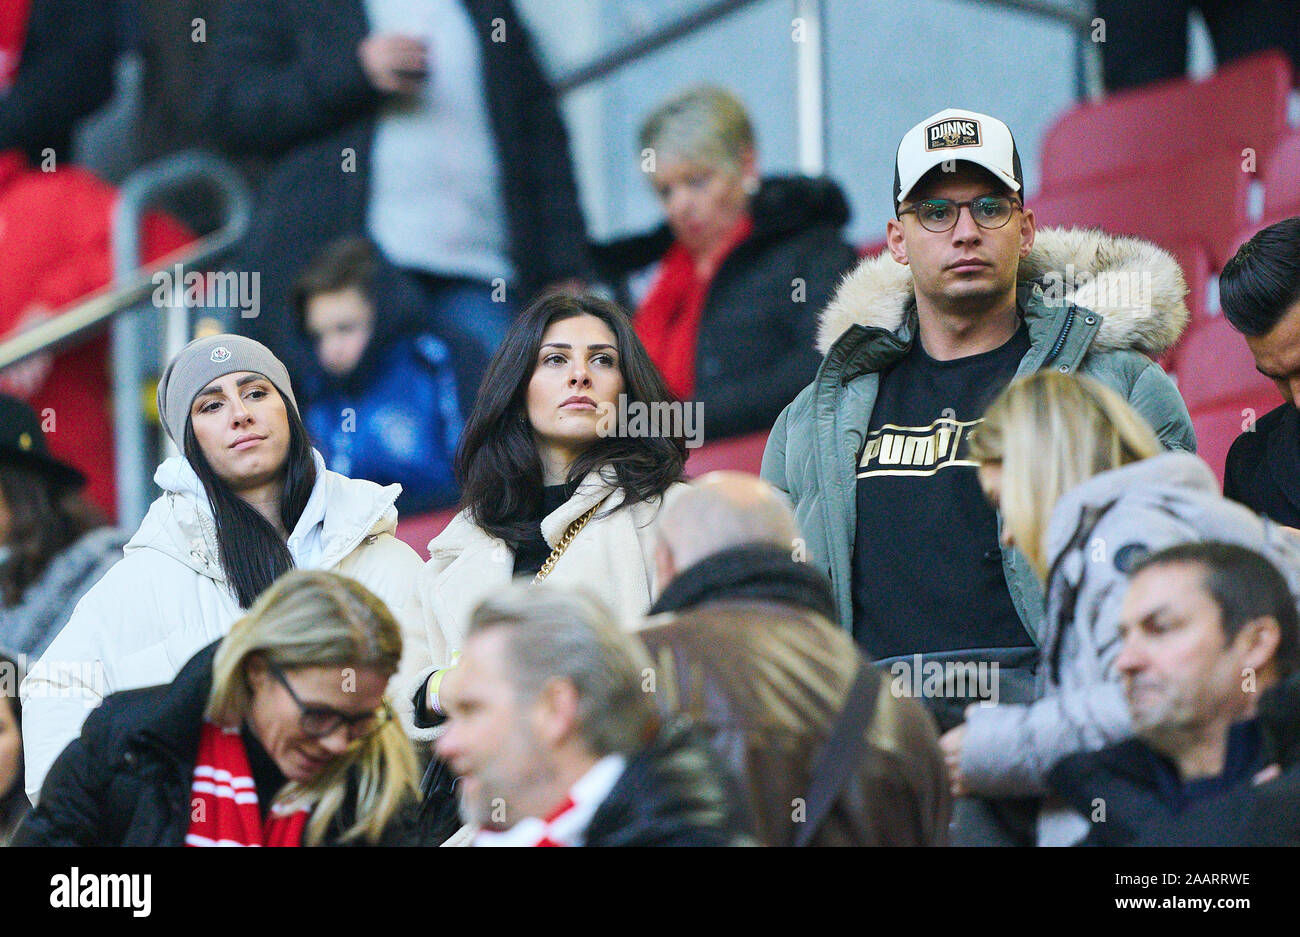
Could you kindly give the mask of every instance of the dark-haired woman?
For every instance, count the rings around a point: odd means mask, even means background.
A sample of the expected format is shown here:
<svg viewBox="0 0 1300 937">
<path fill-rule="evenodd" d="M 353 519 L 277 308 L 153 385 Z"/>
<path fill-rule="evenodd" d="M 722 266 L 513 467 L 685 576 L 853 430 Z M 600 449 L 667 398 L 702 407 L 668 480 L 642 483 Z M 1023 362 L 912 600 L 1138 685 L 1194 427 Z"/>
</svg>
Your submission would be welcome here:
<svg viewBox="0 0 1300 937">
<path fill-rule="evenodd" d="M 167 365 L 158 388 L 158 410 L 166 431 L 185 454 L 165 460 L 154 476 L 163 491 L 126 547 L 124 556 L 86 596 L 23 684 L 26 722 L 26 789 L 34 801 L 51 762 L 78 733 L 90 709 L 111 692 L 168 683 L 199 649 L 220 638 L 278 576 L 292 568 L 333 570 L 362 582 L 392 609 L 406 636 L 402 681 L 428 663 L 427 642 L 415 582 L 421 566 L 418 554 L 395 538 L 397 485 L 383 487 L 327 471 L 319 455 L 310 449 L 285 368 L 263 345 L 239 335 L 215 335 L 190 343 Z"/>
<path fill-rule="evenodd" d="M 461 646 L 471 609 L 488 594 L 519 576 L 583 586 L 607 603 L 629 626 L 648 610 L 654 586 L 653 521 L 665 492 L 682 479 L 685 460 L 684 418 L 620 308 L 592 297 L 544 296 L 519 316 L 489 365 L 457 454 L 457 475 L 462 488 L 462 510 L 429 546 L 431 557 L 420 579 L 436 662 L 448 663 Z M 435 705 L 436 686 L 426 699 Z"/>
<path fill-rule="evenodd" d="M 121 557 L 126 536 L 114 528 L 80 495 L 87 481 L 80 471 L 50 456 L 38 416 L 24 401 L 0 394 L 0 648 L 35 660 L 68 620 L 81 596 Z"/>
</svg>

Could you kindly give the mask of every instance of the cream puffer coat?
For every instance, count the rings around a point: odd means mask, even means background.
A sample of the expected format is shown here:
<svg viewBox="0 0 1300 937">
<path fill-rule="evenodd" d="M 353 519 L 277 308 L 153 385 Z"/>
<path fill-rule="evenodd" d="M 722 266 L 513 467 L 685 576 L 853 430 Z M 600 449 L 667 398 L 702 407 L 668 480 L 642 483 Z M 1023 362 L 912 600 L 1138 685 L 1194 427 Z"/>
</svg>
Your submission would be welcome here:
<svg viewBox="0 0 1300 937">
<path fill-rule="evenodd" d="M 209 501 L 191 465 L 175 456 L 159 466 L 154 479 L 165 493 L 153 503 L 140 527 L 124 548 L 124 556 L 78 603 L 69 620 L 22 683 L 26 789 L 34 804 L 49 767 L 79 731 L 88 714 L 108 693 L 169 683 L 196 652 L 225 635 L 244 612 L 224 580 Z M 417 552 L 395 538 L 399 485 L 382 486 L 330 472 L 314 451 L 318 480 L 287 544 L 298 568 L 329 570 L 358 580 L 387 604 L 402 627 L 404 646 L 402 666 L 391 682 L 394 710 L 411 731 L 409 694 L 399 693 L 430 661 L 427 633 L 416 585 L 422 564 Z"/>
<path fill-rule="evenodd" d="M 609 514 L 623 502 L 623 492 L 610 468 L 588 474 L 567 502 L 544 518 L 540 528 L 552 550 L 573 522 L 597 504 L 598 510 L 554 566 L 546 582 L 561 586 L 583 586 L 610 607 L 626 631 L 637 627 L 651 605 L 654 586 L 654 522 L 663 499 L 655 498 Z M 513 580 L 514 553 L 509 545 L 480 529 L 463 510 L 429 546 L 430 559 L 423 569 L 420 588 L 431 631 L 431 650 L 435 666 L 445 666 L 462 646 L 471 613 L 478 603 Z M 664 496 L 669 496 L 679 485 L 673 485 Z"/>
</svg>

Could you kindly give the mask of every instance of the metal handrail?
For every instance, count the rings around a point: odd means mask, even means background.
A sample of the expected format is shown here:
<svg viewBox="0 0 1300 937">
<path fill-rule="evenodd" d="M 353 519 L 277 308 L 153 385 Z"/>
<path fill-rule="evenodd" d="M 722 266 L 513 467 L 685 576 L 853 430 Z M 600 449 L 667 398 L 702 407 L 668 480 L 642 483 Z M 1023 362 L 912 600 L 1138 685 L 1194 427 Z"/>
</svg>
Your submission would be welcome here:
<svg viewBox="0 0 1300 937">
<path fill-rule="evenodd" d="M 153 277 L 158 272 L 174 268 L 178 262 L 189 268 L 205 265 L 225 253 L 234 242 L 227 235 L 217 232 L 173 252 L 137 272 L 126 283 L 107 286 L 78 300 L 64 311 L 0 343 L 0 370 L 43 352 L 55 352 L 74 344 L 89 334 L 103 328 L 115 315 L 143 301 L 154 289 Z"/>
<path fill-rule="evenodd" d="M 51 318 L 0 342 L 0 370 L 37 354 L 60 350 L 102 327 L 119 313 L 144 300 L 154 290 L 154 274 L 182 264 L 186 270 L 212 263 L 228 252 L 245 234 L 251 219 L 251 197 L 236 170 L 210 154 L 196 152 L 179 157 L 194 157 L 205 173 L 216 163 L 223 167 L 220 184 L 213 176 L 198 180 L 222 185 L 230 199 L 227 222 L 217 231 L 173 252 L 145 267 L 135 266 L 126 277 L 115 267 L 115 282 L 77 301 Z M 120 212 L 131 196 L 129 190 L 137 178 L 177 158 L 172 157 L 138 170 L 123 185 L 115 212 Z M 117 243 L 117 220 L 115 215 L 113 241 Z M 135 226 L 138 251 L 138 215 Z M 169 180 L 176 170 L 171 167 L 168 171 Z"/>
<path fill-rule="evenodd" d="M 149 496 L 145 416 L 138 399 L 145 375 L 138 316 L 126 314 L 139 307 L 155 288 L 158 273 L 180 269 L 181 274 L 213 264 L 244 237 L 252 221 L 252 197 L 241 175 L 227 162 L 205 151 L 186 151 L 149 164 L 134 172 L 121 187 L 112 217 L 113 284 L 83 299 L 48 320 L 0 344 L 0 370 L 39 353 L 59 350 L 98 329 L 111 324 L 114 409 L 114 434 L 119 523 L 130 530 L 143 519 Z M 167 193 L 196 184 L 209 187 L 217 194 L 224 220 L 220 229 L 148 266 L 140 266 L 140 225 L 148 209 Z"/>
</svg>

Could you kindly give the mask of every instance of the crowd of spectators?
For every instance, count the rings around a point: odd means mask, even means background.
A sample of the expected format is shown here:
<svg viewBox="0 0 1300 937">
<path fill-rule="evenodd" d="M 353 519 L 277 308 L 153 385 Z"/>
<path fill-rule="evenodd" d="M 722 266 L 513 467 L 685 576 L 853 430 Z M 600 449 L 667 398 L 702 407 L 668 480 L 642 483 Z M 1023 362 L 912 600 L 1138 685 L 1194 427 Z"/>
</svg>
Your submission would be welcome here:
<svg viewBox="0 0 1300 937">
<path fill-rule="evenodd" d="M 17 395 L 0 398 L 0 839 L 20 845 L 1099 845 L 1299 842 L 1295 760 L 1300 748 L 1300 498 L 1295 390 L 1300 369 L 1300 218 L 1272 224 L 1244 245 L 1222 273 L 1223 313 L 1286 400 L 1232 446 L 1224 491 L 1202 459 L 1180 390 L 1157 362 L 1186 327 L 1185 281 L 1172 255 L 1140 240 L 1038 225 L 1012 129 L 992 115 L 948 107 L 915 124 L 898 143 L 884 253 L 860 261 L 842 235 L 849 208 L 832 180 L 759 175 L 757 140 L 743 104 L 723 88 L 700 85 L 672 94 L 645 118 L 637 143 L 665 220 L 655 231 L 596 245 L 586 236 L 561 115 L 524 25 L 508 0 L 220 0 L 183 6 L 208 28 L 204 54 L 167 59 L 195 81 L 200 141 L 258 166 L 255 218 L 235 266 L 261 276 L 261 311 L 172 355 L 156 387 L 157 418 L 177 450 L 156 468 L 159 496 L 136 531 L 117 531 L 85 456 L 51 444 L 106 427 L 103 342 L 0 376 Z M 0 207 L 49 181 L 85 227 L 74 278 L 0 300 L 18 329 L 102 281 L 110 187 L 68 166 L 42 173 L 40 159 L 64 159 L 72 121 L 103 102 L 108 81 L 89 82 L 40 119 L 29 95 L 58 88 L 41 70 L 91 41 L 106 69 L 122 27 L 106 4 L 60 30 L 52 0 L 29 0 L 0 17 Z M 770 429 L 760 477 L 724 471 L 688 481 L 685 407 L 701 407 L 707 439 Z M 1054 272 L 1103 276 L 1138 265 L 1154 286 L 1139 297 L 1049 289 Z M 454 505 L 458 511 L 422 556 L 395 536 L 398 517 Z M 40 396 L 79 378 L 68 358 L 95 356 L 87 407 Z M 196 19 L 150 15 L 126 19 L 163 49 Z M 186 227 L 156 217 L 147 257 L 188 240 Z M 22 231 L 41 259 L 74 257 L 64 243 Z M 206 206 L 182 198 L 175 208 L 202 230 Z"/>
</svg>

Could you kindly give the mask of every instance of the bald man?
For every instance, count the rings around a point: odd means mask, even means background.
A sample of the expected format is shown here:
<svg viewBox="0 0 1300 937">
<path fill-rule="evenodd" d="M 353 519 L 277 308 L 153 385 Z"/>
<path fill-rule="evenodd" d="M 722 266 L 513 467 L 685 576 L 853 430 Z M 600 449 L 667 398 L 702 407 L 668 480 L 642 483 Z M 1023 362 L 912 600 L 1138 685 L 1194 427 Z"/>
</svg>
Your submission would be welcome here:
<svg viewBox="0 0 1300 937">
<path fill-rule="evenodd" d="M 799 561 L 804 549 L 786 496 L 756 477 L 734 472 L 714 472 L 695 481 L 668 501 L 658 520 L 656 552 L 657 580 L 663 590 L 639 634 L 655 664 L 655 696 L 664 710 L 691 716 L 735 776 L 756 837 L 766 845 L 794 845 L 809 817 L 812 770 L 865 663 L 850 634 L 834 623 L 835 603 L 829 582 L 820 571 Z M 863 751 L 810 842 L 814 845 L 931 845 L 946 842 L 950 802 L 934 722 L 919 702 L 891 695 L 891 681 L 870 679 Z"/>
</svg>

